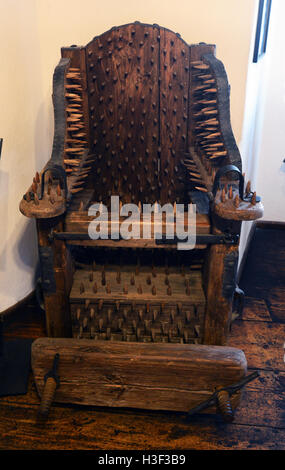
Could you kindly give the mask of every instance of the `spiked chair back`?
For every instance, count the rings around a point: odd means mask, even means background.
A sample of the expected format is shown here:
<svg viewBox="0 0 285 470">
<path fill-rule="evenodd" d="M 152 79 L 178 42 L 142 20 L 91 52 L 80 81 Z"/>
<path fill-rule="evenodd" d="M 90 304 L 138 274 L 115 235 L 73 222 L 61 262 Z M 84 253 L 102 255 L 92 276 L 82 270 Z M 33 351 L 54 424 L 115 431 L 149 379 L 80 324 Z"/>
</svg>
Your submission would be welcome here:
<svg viewBox="0 0 285 470">
<path fill-rule="evenodd" d="M 77 129 L 77 110 L 84 112 L 84 102 L 88 101 L 88 109 L 89 147 L 96 161 L 92 180 L 99 200 L 106 203 L 111 194 L 119 194 L 123 202 L 185 202 L 189 202 L 189 193 L 194 189 L 206 192 L 211 189 L 216 166 L 222 159 L 234 162 L 241 168 L 241 160 L 233 137 L 230 132 L 228 103 L 222 103 L 224 123 L 217 120 L 219 92 L 228 94 L 228 84 L 223 66 L 214 56 L 215 46 L 204 44 L 189 46 L 175 33 L 159 26 L 136 23 L 115 28 L 93 39 L 84 49 L 85 62 L 83 66 L 77 63 L 71 64 L 66 87 L 72 91 L 66 95 L 69 105 L 69 118 L 71 125 L 68 129 L 70 146 L 66 149 L 65 162 L 68 172 L 72 173 L 73 158 L 78 157 L 76 140 L 84 138 L 86 129 Z M 201 143 L 209 144 L 200 154 L 202 164 L 206 166 L 206 175 L 198 161 L 191 173 L 185 164 L 185 156 L 189 151 L 189 147 Z M 63 49 L 63 56 L 81 55 L 71 47 L 69 50 Z M 234 156 L 223 144 L 224 136 L 230 143 L 230 149 L 234 151 Z M 88 96 L 84 96 L 85 86 Z"/>
</svg>

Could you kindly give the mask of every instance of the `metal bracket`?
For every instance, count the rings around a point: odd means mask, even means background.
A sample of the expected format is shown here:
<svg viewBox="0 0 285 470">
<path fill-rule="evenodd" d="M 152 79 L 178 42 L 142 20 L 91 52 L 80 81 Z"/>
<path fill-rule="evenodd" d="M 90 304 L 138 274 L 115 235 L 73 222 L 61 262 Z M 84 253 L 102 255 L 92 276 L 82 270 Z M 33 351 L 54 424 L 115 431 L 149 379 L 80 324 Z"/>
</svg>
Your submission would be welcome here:
<svg viewBox="0 0 285 470">
<path fill-rule="evenodd" d="M 65 192 L 66 195 L 67 193 L 67 186 L 66 175 L 65 171 L 63 167 L 59 165 L 54 163 L 50 160 L 46 166 L 42 174 L 41 179 L 41 190 L 40 199 L 42 199 L 44 194 L 45 180 L 45 174 L 50 171 L 53 175 L 55 174 L 59 179 L 61 187 Z"/>
<path fill-rule="evenodd" d="M 239 234 L 235 234 L 227 232 L 220 234 L 214 234 L 196 235 L 196 245 L 212 244 L 216 244 L 237 245 L 239 242 Z M 88 233 L 65 232 L 61 232 L 51 231 L 49 235 L 49 240 L 51 243 L 54 239 L 67 240 L 90 240 Z M 171 239 L 167 239 L 166 236 L 162 236 L 162 239 L 154 238 L 157 245 L 171 245 L 179 243 L 184 243 L 177 236 Z M 123 239 L 121 238 L 113 241 L 119 241 Z"/>
<path fill-rule="evenodd" d="M 238 251 L 236 250 L 229 253 L 227 253 L 224 258 L 223 282 L 223 289 L 222 287 L 223 296 L 228 299 L 231 299 L 235 290 L 236 286 L 236 276 L 238 261 Z"/>
<path fill-rule="evenodd" d="M 48 378 L 52 378 L 54 379 L 56 383 L 56 387 L 58 388 L 60 384 L 60 379 L 57 373 L 59 358 L 60 357 L 59 353 L 56 353 L 54 357 L 54 359 L 52 367 L 47 373 L 44 377 L 44 382 L 45 384 Z"/>
<path fill-rule="evenodd" d="M 237 245 L 239 242 L 239 234 L 234 234 L 225 232 L 221 234 L 214 234 L 196 235 L 196 245 L 220 244 L 227 245 Z M 155 240 L 157 245 L 164 245 L 171 244 L 171 245 L 184 242 L 176 237 L 172 239 L 167 239 L 165 236 L 160 239 Z"/>
<path fill-rule="evenodd" d="M 229 396 L 230 397 L 244 387 L 246 384 L 255 379 L 260 375 L 258 371 L 256 371 L 251 374 L 247 376 L 239 382 L 233 385 L 221 388 L 217 390 L 211 395 L 209 399 L 203 402 L 199 405 L 193 408 L 189 411 L 187 416 L 189 417 L 208 408 L 209 407 L 217 404 L 217 399 L 220 392 L 224 391 L 228 392 Z"/>
<path fill-rule="evenodd" d="M 242 314 L 244 306 L 244 301 L 245 295 L 244 291 L 237 286 L 236 287 L 234 293 L 234 298 L 233 305 L 234 305 L 233 309 L 233 313 L 235 313 L 236 317 L 238 317 Z"/>
<path fill-rule="evenodd" d="M 39 247 L 39 253 L 41 269 L 42 282 L 42 286 L 44 293 L 49 294 L 53 294 L 56 290 L 56 284 L 54 274 L 54 258 L 53 251 L 52 247 L 46 246 L 44 247 Z"/>
<path fill-rule="evenodd" d="M 250 202 L 253 195 L 253 191 L 248 194 L 244 195 L 244 178 L 239 168 L 234 165 L 226 165 L 222 167 L 217 171 L 213 185 L 213 189 L 212 191 L 214 196 L 215 196 L 219 187 L 220 182 L 220 178 L 228 173 L 233 172 L 237 174 L 239 181 L 239 195 L 240 199 L 246 202 Z M 260 196 L 256 196 L 256 201 L 257 203 L 261 201 L 261 197 Z"/>
</svg>

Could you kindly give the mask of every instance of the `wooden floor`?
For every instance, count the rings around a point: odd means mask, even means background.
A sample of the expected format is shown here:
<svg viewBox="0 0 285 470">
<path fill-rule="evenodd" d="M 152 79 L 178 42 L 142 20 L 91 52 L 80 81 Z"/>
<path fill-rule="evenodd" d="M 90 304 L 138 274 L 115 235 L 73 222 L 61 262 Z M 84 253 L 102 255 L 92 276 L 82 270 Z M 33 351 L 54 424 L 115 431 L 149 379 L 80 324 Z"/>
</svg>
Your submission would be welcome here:
<svg viewBox="0 0 285 470">
<path fill-rule="evenodd" d="M 207 415 L 193 417 L 190 422 L 186 422 L 184 414 L 148 412 L 137 410 L 117 410 L 53 405 L 48 421 L 44 427 L 37 424 L 36 419 L 39 402 L 31 374 L 27 394 L 21 396 L 0 398 L 0 449 L 51 450 L 92 450 L 123 449 L 127 450 L 170 449 L 174 450 L 191 449 L 203 450 L 268 449 L 285 450 L 285 365 L 284 361 L 285 323 L 285 232 L 281 231 L 275 235 L 274 247 L 271 237 L 267 238 L 268 252 L 264 243 L 264 233 L 255 236 L 243 277 L 241 281 L 242 288 L 248 287 L 245 307 L 241 318 L 234 321 L 228 345 L 243 349 L 247 357 L 249 372 L 259 369 L 260 377 L 248 385 L 244 391 L 241 404 L 237 411 L 234 423 L 225 425 L 219 417 Z M 43 314 L 38 309 L 34 301 L 30 301 L 17 315 L 11 324 L 6 326 L 6 338 L 18 336 L 34 338 L 45 335 Z M 263 254 L 256 263 L 256 252 L 258 245 Z"/>
</svg>

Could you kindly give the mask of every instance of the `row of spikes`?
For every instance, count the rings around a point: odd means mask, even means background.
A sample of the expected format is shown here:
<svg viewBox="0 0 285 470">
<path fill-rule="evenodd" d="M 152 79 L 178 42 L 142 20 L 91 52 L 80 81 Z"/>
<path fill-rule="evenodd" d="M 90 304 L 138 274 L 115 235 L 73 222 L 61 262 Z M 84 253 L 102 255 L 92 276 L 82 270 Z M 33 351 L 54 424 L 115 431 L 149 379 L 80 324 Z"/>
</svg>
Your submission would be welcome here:
<svg viewBox="0 0 285 470">
<path fill-rule="evenodd" d="M 126 334 L 134 334 L 138 337 L 145 336 L 149 336 L 149 334 L 154 337 L 158 335 L 168 336 L 168 335 L 181 337 L 185 335 L 185 339 L 194 338 L 194 337 L 198 338 L 200 335 L 200 325 L 186 326 L 181 322 L 177 322 L 176 324 L 171 324 L 166 321 L 157 322 L 155 325 L 151 323 L 151 320 L 145 320 L 141 323 L 134 319 L 130 324 L 126 324 L 123 318 L 119 318 L 112 322 L 106 322 L 106 319 L 100 317 L 96 323 L 92 322 L 85 316 L 82 321 L 78 325 L 82 328 L 82 332 L 89 329 L 91 333 L 100 332 L 123 332 Z"/>
<path fill-rule="evenodd" d="M 168 277 L 166 275 L 165 280 L 165 286 L 166 284 L 165 293 L 169 296 L 171 296 L 173 291 Z M 107 294 L 112 294 L 112 289 L 110 283 L 104 278 L 101 280 L 102 286 L 105 286 L 105 290 Z M 153 296 L 157 295 L 157 289 L 154 283 L 151 283 L 149 277 L 146 281 L 147 285 L 151 285 L 151 292 Z M 190 296 L 190 285 L 188 280 L 185 280 L 185 294 Z M 127 295 L 129 291 L 128 283 L 124 283 L 122 290 L 123 294 Z M 85 290 L 84 282 L 81 282 L 79 287 L 80 295 L 84 294 Z M 137 286 L 137 294 L 143 294 L 143 287 L 140 282 Z M 98 290 L 98 286 L 97 282 L 94 282 L 92 288 L 93 293 L 97 294 Z M 130 283 L 133 287 L 135 284 L 135 280 L 132 276 Z"/>
<path fill-rule="evenodd" d="M 136 29 L 131 29 L 131 37 L 130 39 L 127 32 L 124 38 L 123 32 L 119 32 L 119 36 L 111 35 L 106 40 L 107 44 L 103 44 L 99 38 L 95 43 L 98 48 L 98 51 L 111 46 L 111 44 L 115 44 L 118 43 L 125 44 L 120 42 L 123 41 L 129 45 L 133 45 L 133 39 L 137 33 Z M 146 30 L 144 33 L 144 42 L 141 38 L 141 41 L 136 43 L 140 46 L 138 47 L 143 47 L 146 41 L 149 39 L 150 31 Z M 175 39 L 170 38 L 169 42 L 170 46 L 175 46 Z M 157 33 L 156 40 L 159 42 L 161 38 L 159 30 L 157 30 L 158 35 Z M 186 55 L 186 50 L 183 48 L 181 51 L 181 55 L 184 56 Z M 88 57 L 92 56 L 93 52 L 91 48 L 88 52 Z M 167 55 L 167 48 L 162 49 L 163 55 Z M 155 43 L 151 43 L 151 48 L 152 52 L 155 48 Z M 176 36 L 180 38 L 180 34 L 176 33 Z M 155 39 L 151 34 L 150 38 Z M 109 51 L 108 50 L 108 55 L 111 55 Z M 176 62 L 177 57 L 174 57 Z M 140 30 L 139 33 L 140 36 Z"/>
<path fill-rule="evenodd" d="M 94 259 L 89 273 L 89 280 L 91 283 L 94 279 L 94 273 L 100 271 L 104 276 L 106 272 L 106 264 L 98 265 Z M 135 274 L 136 276 L 140 274 L 141 262 L 141 257 L 138 255 L 136 255 L 136 261 Z M 164 263 L 164 272 L 167 277 L 170 273 L 169 260 L 167 256 L 165 256 Z M 183 278 L 186 274 L 186 268 L 184 264 L 179 264 L 179 272 Z M 151 271 L 152 277 L 156 278 L 156 269 L 153 260 L 151 263 Z M 117 276 L 121 275 L 120 274 L 122 262 L 121 256 L 119 256 L 118 262 L 120 266 L 117 271 Z M 81 200 L 80 206 L 80 210 L 83 210 L 84 203 Z M 139 202 L 139 207 L 141 211 L 141 205 Z M 177 269 L 174 273 L 178 273 Z M 120 203 L 120 209 L 121 207 L 121 201 Z"/>
<path fill-rule="evenodd" d="M 129 307 L 125 307 L 125 301 L 122 302 L 119 300 L 114 301 L 114 306 L 113 310 L 116 315 L 122 314 L 124 318 L 127 318 L 129 314 L 132 315 L 137 314 L 141 320 L 143 315 L 152 316 L 154 322 L 158 315 L 170 315 L 170 321 L 173 323 L 176 316 L 179 316 L 180 320 L 183 316 L 185 322 L 190 322 L 193 316 L 194 315 L 188 310 L 184 311 L 182 302 L 178 302 L 175 307 L 173 305 L 169 314 L 169 307 L 165 303 L 161 303 L 156 309 L 153 309 L 150 303 L 146 303 L 144 308 L 137 308 L 137 305 L 135 301 L 131 302 Z M 76 315 L 81 315 L 81 311 L 86 311 L 90 308 L 90 314 L 92 314 L 92 319 L 95 314 L 95 308 L 90 306 L 95 299 L 85 299 L 84 306 L 77 308 Z M 96 306 L 98 313 L 103 314 L 103 309 L 105 308 L 104 299 L 99 299 Z M 197 309 L 193 304 L 195 315 L 197 315 Z M 106 306 L 110 305 L 108 299 Z M 108 309 L 108 311 L 112 312 L 112 309 Z"/>
<path fill-rule="evenodd" d="M 80 307 L 76 311 L 74 318 L 75 325 L 79 324 L 85 329 L 92 327 L 100 332 L 105 331 L 109 328 L 113 331 L 129 331 L 130 333 L 134 332 L 138 329 L 146 333 L 151 330 L 162 333 L 163 335 L 176 331 L 180 334 L 186 331 L 189 335 L 191 331 L 191 336 L 200 337 L 200 325 L 193 323 L 194 319 L 192 314 L 188 311 L 182 316 L 177 318 L 175 309 L 171 310 L 168 314 L 161 317 L 159 310 L 154 310 L 149 318 L 146 317 L 142 309 L 136 311 L 135 315 L 131 315 L 125 308 L 122 315 L 118 316 L 117 312 L 109 308 L 106 314 L 104 316 L 100 311 L 96 316 L 94 308 L 91 308 L 89 312 L 83 311 Z"/>
<path fill-rule="evenodd" d="M 87 158 L 82 159 L 80 162 L 80 167 L 73 170 L 72 176 L 76 177 L 76 179 L 72 184 L 72 188 L 70 189 L 70 193 L 74 194 L 75 193 L 81 192 L 84 188 L 85 183 L 90 171 L 92 167 L 92 163 L 94 162 L 94 155 L 88 155 Z"/>
<path fill-rule="evenodd" d="M 112 318 L 121 318 L 125 321 L 131 321 L 136 320 L 136 322 L 142 322 L 146 320 L 153 323 L 158 321 L 165 320 L 171 324 L 173 324 L 177 321 L 182 323 L 189 324 L 196 320 L 197 316 L 196 313 L 192 313 L 188 310 L 182 312 L 181 307 L 171 308 L 171 310 L 165 311 L 165 305 L 151 309 L 150 304 L 146 304 L 145 309 L 139 308 L 135 304 L 129 309 L 125 307 L 120 312 L 120 301 L 115 301 L 113 309 L 109 308 L 105 314 L 106 320 L 108 323 L 112 323 Z M 97 308 L 97 314 L 95 311 L 95 307 L 90 307 L 91 303 L 91 299 L 86 299 L 84 307 L 78 307 L 76 311 L 75 317 L 77 321 L 86 317 L 92 320 L 97 316 L 103 318 L 104 314 L 103 309 L 104 302 L 101 298 L 98 303 Z"/>
<path fill-rule="evenodd" d="M 24 199 L 28 202 L 33 201 L 35 205 L 39 205 L 40 203 L 39 195 L 41 191 L 41 187 L 40 176 L 38 172 L 36 172 L 30 191 L 29 191 L 24 195 Z M 49 203 L 53 205 L 62 195 L 62 188 L 58 182 L 55 186 L 52 176 L 49 175 L 46 188 L 46 195 L 48 199 Z"/>
<path fill-rule="evenodd" d="M 66 167 L 66 171 L 67 175 L 71 175 L 80 163 L 80 158 L 87 146 L 86 131 L 83 121 L 82 94 L 82 88 L 80 74 L 80 69 L 76 68 L 70 68 L 66 75 L 65 93 L 65 97 L 68 103 L 66 107 L 67 121 L 67 135 L 65 140 L 64 163 Z M 40 191 L 40 176 L 38 171 L 33 179 L 31 190 L 26 193 L 24 197 L 27 202 L 33 201 L 35 205 L 39 205 L 40 201 L 39 197 Z M 46 193 L 48 201 L 51 205 L 56 204 L 58 197 L 62 197 L 62 190 L 60 184 L 54 185 L 53 179 L 49 175 Z M 83 180 L 87 177 L 87 172 L 88 168 L 85 168 L 79 172 Z M 77 192 L 76 189 L 71 192 Z"/>
<path fill-rule="evenodd" d="M 152 295 L 157 295 L 157 290 L 154 281 L 153 282 L 152 277 L 156 278 L 156 273 L 154 267 L 152 269 L 152 276 L 150 274 L 146 276 L 146 283 L 148 286 L 152 286 L 151 289 Z M 137 294 L 143 294 L 143 287 L 141 283 L 136 283 L 136 277 L 139 272 L 139 266 L 137 266 L 135 271 L 135 275 L 133 274 L 130 279 L 130 286 L 137 286 Z M 112 292 L 110 282 L 107 281 L 106 277 L 106 273 L 103 267 L 101 274 L 101 285 L 105 287 L 106 293 L 111 294 Z M 169 278 L 169 271 L 167 267 L 165 270 L 166 272 L 164 280 L 164 283 L 166 287 L 166 294 L 170 296 L 172 295 L 172 289 L 171 284 Z M 181 274 L 184 278 L 185 295 L 190 295 L 190 280 L 185 277 L 184 267 L 182 267 Z M 96 293 L 98 292 L 98 287 L 97 282 L 94 282 L 93 272 L 91 272 L 89 276 L 89 281 L 93 283 L 92 288 L 93 292 Z M 116 283 L 121 285 L 121 272 L 119 269 L 116 274 Z M 79 288 L 80 294 L 84 294 L 85 290 L 85 286 L 83 282 L 81 282 Z M 128 295 L 128 284 L 124 282 L 123 289 L 123 293 Z"/>
<path fill-rule="evenodd" d="M 155 268 L 154 264 L 152 264 L 151 269 L 151 276 L 150 273 L 147 277 L 147 283 L 151 285 L 151 277 L 156 278 L 157 276 L 156 268 Z M 135 269 L 135 275 L 137 276 L 140 272 L 140 260 L 138 259 L 136 268 Z M 121 272 L 120 267 L 117 271 L 116 278 L 117 282 L 120 283 L 121 281 Z M 94 267 L 93 265 L 93 271 L 90 272 L 89 277 L 89 281 L 92 282 L 94 277 L 93 273 L 96 269 L 96 263 Z M 180 269 L 180 273 L 182 277 L 185 277 L 185 266 L 181 264 Z M 102 280 L 103 282 L 103 277 L 105 280 L 106 274 L 105 266 L 104 264 L 101 270 Z M 166 278 L 164 279 L 167 279 L 169 274 L 169 268 L 166 262 L 165 268 L 165 272 Z M 130 280 L 134 279 L 133 283 L 135 284 L 134 276 L 132 276 Z M 168 281 L 164 283 L 168 284 Z"/>
<path fill-rule="evenodd" d="M 231 185 L 226 185 L 222 188 L 220 198 L 222 204 L 228 200 L 232 200 L 233 204 L 235 208 L 238 208 L 240 204 L 240 198 L 238 194 L 237 193 L 234 197 L 233 193 L 233 189 Z M 250 202 L 252 205 L 256 205 L 257 201 L 256 200 L 256 192 L 252 192 L 251 189 L 251 183 L 249 180 L 248 182 L 245 189 L 245 195 L 246 197 L 250 197 Z"/>
<path fill-rule="evenodd" d="M 198 162 L 193 159 L 193 155 L 190 154 L 189 157 L 184 160 L 184 165 L 195 188 L 200 191 L 205 192 L 211 191 L 213 182 L 215 178 L 216 173 L 216 169 L 211 166 L 207 160 L 201 162 L 198 167 Z"/>
<path fill-rule="evenodd" d="M 81 165 L 83 153 L 88 146 L 87 141 L 87 133 L 86 124 L 84 123 L 83 100 L 83 91 L 81 74 L 79 68 L 71 67 L 66 74 L 65 95 L 66 103 L 66 112 L 67 132 L 65 140 L 64 159 L 65 170 L 68 176 L 77 175 Z M 85 168 L 84 171 L 80 171 L 80 176 L 83 184 L 84 184 L 84 180 L 88 175 L 90 168 Z M 70 191 L 72 192 L 79 192 L 80 188 Z"/>
<path fill-rule="evenodd" d="M 218 116 L 218 111 L 217 107 L 218 103 L 216 80 L 210 69 L 210 66 L 202 61 L 196 61 L 191 63 L 194 90 L 193 95 L 193 112 L 195 148 L 198 149 L 200 159 L 207 176 L 206 179 L 213 183 L 216 172 L 215 167 L 221 159 L 228 154 L 223 142 Z M 189 170 L 190 176 L 195 188 L 206 193 L 209 189 L 206 184 L 205 177 L 201 173 L 193 161 Z"/>
<path fill-rule="evenodd" d="M 85 332 L 86 328 L 83 324 L 79 326 L 78 338 L 88 338 L 98 340 L 109 340 L 133 342 L 137 341 L 148 342 L 167 342 L 171 343 L 173 342 L 197 344 L 201 343 L 199 337 L 194 337 L 193 331 L 185 330 L 187 329 L 179 330 L 178 328 L 174 330 L 170 329 L 162 331 L 163 329 L 163 325 L 160 331 L 153 328 L 151 328 L 148 333 L 144 328 L 138 327 L 135 328 L 131 331 L 125 328 L 115 332 L 109 327 L 103 330 L 97 329 L 92 325 L 88 331 L 89 335 Z"/>
</svg>

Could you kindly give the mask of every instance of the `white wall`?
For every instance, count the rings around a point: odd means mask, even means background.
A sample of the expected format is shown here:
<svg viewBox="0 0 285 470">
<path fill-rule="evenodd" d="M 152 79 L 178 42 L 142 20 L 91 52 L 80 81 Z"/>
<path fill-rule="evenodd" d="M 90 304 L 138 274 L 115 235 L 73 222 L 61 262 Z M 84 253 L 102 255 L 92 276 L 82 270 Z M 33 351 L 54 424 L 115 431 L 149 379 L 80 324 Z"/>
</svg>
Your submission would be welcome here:
<svg viewBox="0 0 285 470">
<path fill-rule="evenodd" d="M 253 56 L 255 40 L 257 15 L 258 11 L 258 2 L 255 3 L 254 26 L 252 32 L 250 50 L 248 60 L 248 69 L 246 85 L 246 93 L 242 131 L 242 136 L 239 145 L 240 152 L 242 157 L 243 171 L 245 174 L 245 183 L 250 179 L 252 190 L 256 190 L 257 178 L 258 156 L 258 151 L 260 143 L 260 127 L 263 116 L 263 104 L 261 99 L 263 86 L 264 76 L 266 72 L 266 66 L 268 59 L 268 54 L 264 55 L 263 58 L 256 63 L 253 63 Z M 248 236 L 252 227 L 252 222 L 244 222 L 242 226 L 239 252 L 240 252 L 239 262 L 240 264 L 245 254 L 245 250 L 247 243 Z"/>
<path fill-rule="evenodd" d="M 257 150 L 257 188 L 262 197 L 265 209 L 264 214 L 264 219 L 268 220 L 285 222 L 285 163 L 282 163 L 285 157 L 285 65 L 284 56 L 285 34 L 284 22 L 285 14 L 285 4 L 284 0 L 275 0 L 272 4 L 271 21 L 268 48 L 266 54 L 266 65 L 262 89 L 260 95 L 262 108 L 260 114 L 261 118 L 259 123 L 257 139 L 259 143 Z"/>
<path fill-rule="evenodd" d="M 178 32 L 189 43 L 204 41 L 217 44 L 217 56 L 224 62 L 231 85 L 231 100 L 232 124 L 238 143 L 241 139 L 249 51 L 256 4 L 256 0 L 180 0 L 176 3 L 171 0 L 105 0 L 10 0 L 0 0 L 0 11 L 1 23 L 0 34 L 1 68 L 0 81 L 1 99 L 0 136 L 4 138 L 2 157 L 0 161 L 0 219 L 2 223 L 0 234 L 0 311 L 4 310 L 21 299 L 32 290 L 34 283 L 34 271 L 37 257 L 34 223 L 23 217 L 18 210 L 19 201 L 30 184 L 35 171 L 41 169 L 50 156 L 53 128 L 51 89 L 53 70 L 60 57 L 60 47 L 73 44 L 84 45 L 97 35 L 114 26 L 138 20 L 142 22 L 156 23 Z"/>
<path fill-rule="evenodd" d="M 283 59 L 285 39 L 284 19 L 285 15 L 285 0 L 273 0 L 272 5 L 266 55 L 262 56 L 257 63 L 252 63 L 255 32 L 253 30 L 252 45 L 249 60 L 248 78 L 247 82 L 245 110 L 242 137 L 240 144 L 240 148 L 243 159 L 243 166 L 247 176 L 251 180 L 253 189 L 261 196 L 264 207 L 264 220 L 279 221 L 285 221 L 285 164 L 282 162 L 285 156 L 285 63 Z M 244 252 L 247 237 L 252 223 L 243 223 L 240 253 Z"/>
<path fill-rule="evenodd" d="M 37 132 L 36 124 L 44 98 L 44 93 L 41 82 L 40 56 L 37 29 L 37 20 L 34 2 L 23 2 L 14 0 L 2 1 L 0 3 L 0 16 L 1 20 L 0 41 L 1 72 L 0 77 L 1 108 L 0 117 L 0 135 L 4 138 L 0 167 L 0 221 L 1 225 L 0 236 L 0 311 L 12 305 L 29 293 L 32 289 L 35 266 L 37 257 L 34 221 L 30 221 L 19 214 L 19 202 L 28 186 L 35 170 L 39 165 L 38 160 L 40 156 L 38 143 L 41 137 Z M 43 146 L 47 145 L 44 139 Z"/>
</svg>

